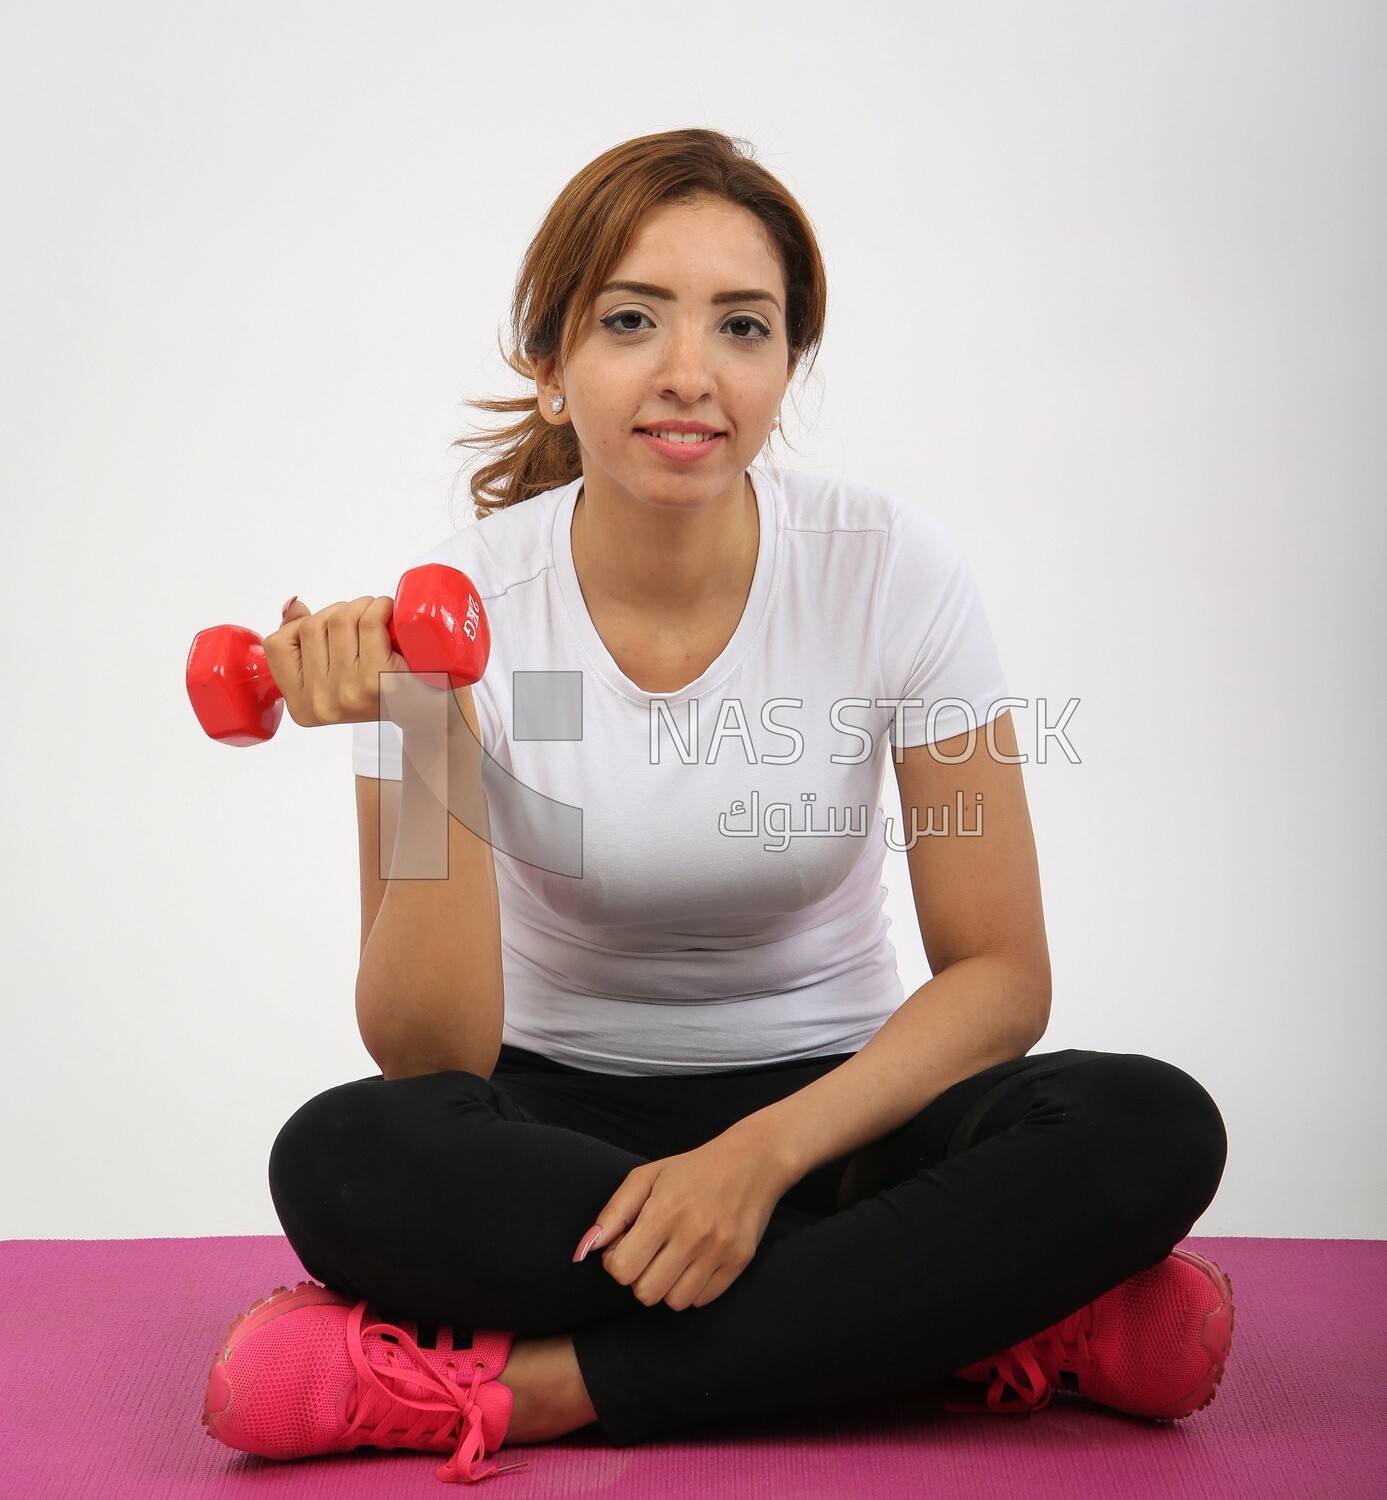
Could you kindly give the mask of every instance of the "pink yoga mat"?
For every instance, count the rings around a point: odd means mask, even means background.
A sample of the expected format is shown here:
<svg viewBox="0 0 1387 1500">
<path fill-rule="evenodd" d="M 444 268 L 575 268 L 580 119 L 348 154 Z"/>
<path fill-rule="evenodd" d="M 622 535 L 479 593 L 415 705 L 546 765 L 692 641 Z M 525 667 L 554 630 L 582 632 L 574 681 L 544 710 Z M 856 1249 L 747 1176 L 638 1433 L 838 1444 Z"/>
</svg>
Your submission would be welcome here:
<svg viewBox="0 0 1387 1500">
<path fill-rule="evenodd" d="M 558 1442 L 502 1450 L 529 1467 L 481 1482 L 488 1500 L 599 1496 L 654 1500 L 737 1500 L 753 1497 L 836 1500 L 851 1496 L 983 1500 L 1072 1500 L 1075 1495 L 1155 1500 L 1375 1500 L 1387 1486 L 1387 1242 L 1192 1237 L 1183 1243 L 1223 1265 L 1233 1282 L 1237 1323 L 1227 1373 L 1212 1405 L 1184 1421 L 1163 1426 L 1124 1416 L 1063 1392 L 1030 1418 L 945 1413 L 914 1398 L 874 1409 L 850 1408 L 852 1373 L 824 1367 L 824 1389 L 838 1404 L 784 1418 L 739 1420 L 685 1439 L 614 1450 L 595 1427 Z M 471 1493 L 435 1479 L 439 1455 L 371 1450 L 283 1464 L 236 1453 L 206 1436 L 199 1421 L 206 1375 L 228 1325 L 254 1298 L 307 1277 L 282 1236 L 179 1239 L 0 1242 L 0 1392 L 3 1396 L 3 1493 L 29 1500 L 167 1500 L 213 1496 L 381 1500 Z"/>
</svg>

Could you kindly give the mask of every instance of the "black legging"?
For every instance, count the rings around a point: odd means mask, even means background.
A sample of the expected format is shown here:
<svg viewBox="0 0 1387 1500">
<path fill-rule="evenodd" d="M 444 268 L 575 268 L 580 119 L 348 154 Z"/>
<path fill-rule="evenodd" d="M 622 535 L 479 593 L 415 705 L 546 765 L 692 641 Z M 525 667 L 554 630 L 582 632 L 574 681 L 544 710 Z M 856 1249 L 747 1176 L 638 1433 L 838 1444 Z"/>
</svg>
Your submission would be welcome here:
<svg viewBox="0 0 1387 1500">
<path fill-rule="evenodd" d="M 427 1342 L 440 1323 L 458 1330 L 455 1347 L 476 1328 L 509 1330 L 520 1337 L 572 1333 L 579 1365 L 605 1439 L 623 1447 L 731 1416 L 909 1393 L 1044 1329 L 1170 1253 L 1214 1198 L 1227 1158 L 1222 1114 L 1204 1087 L 1176 1066 L 1144 1055 L 1072 1050 L 1013 1058 L 956 1083 L 885 1140 L 809 1173 L 778 1202 L 754 1259 L 723 1294 L 702 1308 L 647 1307 L 606 1272 L 599 1251 L 574 1265 L 575 1245 L 636 1165 L 690 1150 L 846 1061 L 846 1056 L 709 1074 L 630 1077 L 586 1072 L 504 1045 L 491 1081 L 459 1070 L 387 1081 L 379 1075 L 335 1086 L 301 1106 L 280 1131 L 269 1158 L 270 1191 L 283 1229 L 309 1275 L 396 1320 L 416 1319 Z"/>
</svg>

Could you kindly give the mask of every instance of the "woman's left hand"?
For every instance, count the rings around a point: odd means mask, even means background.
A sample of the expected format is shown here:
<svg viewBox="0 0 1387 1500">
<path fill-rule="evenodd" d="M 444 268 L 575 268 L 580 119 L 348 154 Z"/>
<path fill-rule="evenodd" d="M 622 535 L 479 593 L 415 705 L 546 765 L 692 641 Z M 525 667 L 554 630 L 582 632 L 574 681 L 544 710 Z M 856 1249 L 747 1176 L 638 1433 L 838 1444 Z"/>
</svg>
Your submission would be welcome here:
<svg viewBox="0 0 1387 1500">
<path fill-rule="evenodd" d="M 791 1184 L 782 1168 L 759 1147 L 756 1137 L 733 1129 L 692 1151 L 644 1164 L 631 1171 L 593 1223 L 603 1231 L 599 1244 L 605 1269 L 648 1307 L 664 1300 L 674 1310 L 705 1306 L 723 1293 L 753 1259 L 776 1203 Z"/>
</svg>

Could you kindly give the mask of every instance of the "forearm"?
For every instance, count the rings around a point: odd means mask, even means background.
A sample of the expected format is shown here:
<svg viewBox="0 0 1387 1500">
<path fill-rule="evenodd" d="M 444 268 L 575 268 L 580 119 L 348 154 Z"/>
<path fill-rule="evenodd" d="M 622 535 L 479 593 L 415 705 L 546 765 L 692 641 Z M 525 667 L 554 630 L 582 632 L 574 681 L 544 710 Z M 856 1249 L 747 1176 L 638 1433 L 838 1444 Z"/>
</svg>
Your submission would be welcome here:
<svg viewBox="0 0 1387 1500">
<path fill-rule="evenodd" d="M 734 1125 L 777 1167 L 787 1190 L 809 1172 L 888 1135 L 917 1114 L 953 1084 L 1002 1061 L 1025 1054 L 1042 1035 L 1049 1003 L 1036 981 L 1009 963 L 984 956 L 956 961 L 914 992 L 857 1054 L 816 1081 Z"/>
<path fill-rule="evenodd" d="M 473 714 L 468 722 L 449 708 L 447 734 L 404 727 L 404 763 L 398 824 L 385 893 L 361 956 L 356 988 L 356 1014 L 364 1044 L 388 1078 L 457 1068 L 489 1077 L 499 1051 L 503 1008 L 499 902 Z"/>
</svg>

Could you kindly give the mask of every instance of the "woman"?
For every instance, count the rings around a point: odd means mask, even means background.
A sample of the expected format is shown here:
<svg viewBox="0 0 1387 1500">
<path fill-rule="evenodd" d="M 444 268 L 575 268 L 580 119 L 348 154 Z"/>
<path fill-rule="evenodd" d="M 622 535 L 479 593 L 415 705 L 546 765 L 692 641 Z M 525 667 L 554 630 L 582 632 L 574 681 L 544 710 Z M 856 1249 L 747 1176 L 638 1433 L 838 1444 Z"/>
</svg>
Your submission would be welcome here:
<svg viewBox="0 0 1387 1500">
<path fill-rule="evenodd" d="M 357 1022 L 381 1074 L 332 1088 L 297 1110 L 273 1145 L 269 1184 L 284 1231 L 315 1283 L 278 1291 L 234 1323 L 213 1367 L 203 1421 L 226 1444 L 282 1459 L 370 1444 L 451 1453 L 439 1477 L 469 1480 L 499 1471 L 485 1455 L 597 1424 L 613 1444 L 633 1444 L 728 1416 L 831 1403 L 866 1401 L 942 1384 L 952 1410 L 1036 1410 L 1060 1388 L 1142 1417 L 1180 1418 L 1211 1401 L 1231 1343 L 1231 1287 L 1216 1265 L 1174 1247 L 1213 1199 L 1227 1158 L 1224 1122 L 1206 1090 L 1179 1068 L 1143 1055 L 1074 1051 L 1028 1056 L 1048 1025 L 1050 972 L 1036 857 L 1001 666 L 968 563 L 945 530 L 890 492 L 757 463 L 795 371 L 820 342 L 827 293 L 810 222 L 783 186 L 720 133 L 684 129 L 621 144 L 567 185 L 531 245 L 516 288 L 514 369 L 535 381 L 535 397 L 476 404 L 522 417 L 484 439 L 503 451 L 471 481 L 480 519 L 418 561 L 450 563 L 475 582 L 492 628 L 490 666 L 450 716 L 389 645 L 389 598 L 287 610 L 266 655 L 297 723 L 353 723 L 363 886 Z M 876 808 L 888 743 L 907 821 L 910 875 L 932 979 L 905 998 L 881 909 L 885 845 L 908 846 Z"/>
</svg>

